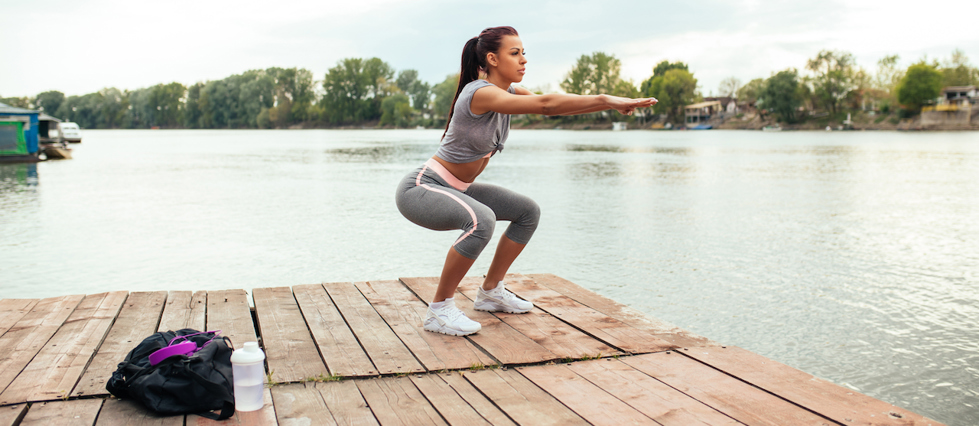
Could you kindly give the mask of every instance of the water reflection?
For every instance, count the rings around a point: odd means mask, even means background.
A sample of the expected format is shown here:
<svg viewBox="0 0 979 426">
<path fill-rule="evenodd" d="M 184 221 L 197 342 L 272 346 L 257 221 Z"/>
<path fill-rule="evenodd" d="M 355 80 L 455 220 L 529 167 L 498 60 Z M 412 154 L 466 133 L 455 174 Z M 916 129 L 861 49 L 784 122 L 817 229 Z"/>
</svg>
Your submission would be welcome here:
<svg viewBox="0 0 979 426">
<path fill-rule="evenodd" d="M 4 199 L 7 195 L 26 191 L 31 192 L 35 191 L 38 184 L 38 172 L 36 163 L 17 163 L 15 164 L 0 164 L 0 200 Z"/>
<path fill-rule="evenodd" d="M 407 157 L 418 157 L 423 158 L 433 154 L 432 146 L 399 144 L 393 145 L 389 143 L 381 145 L 368 146 L 364 147 L 340 148 L 329 149 L 324 152 L 331 156 L 330 161 L 345 162 L 393 163 L 401 161 Z"/>
<path fill-rule="evenodd" d="M 632 146 L 610 145 L 584 144 L 567 144 L 565 150 L 573 152 L 597 152 L 620 153 L 646 153 L 687 156 L 694 154 L 694 148 L 688 148 L 665 147 L 657 146 Z"/>
</svg>

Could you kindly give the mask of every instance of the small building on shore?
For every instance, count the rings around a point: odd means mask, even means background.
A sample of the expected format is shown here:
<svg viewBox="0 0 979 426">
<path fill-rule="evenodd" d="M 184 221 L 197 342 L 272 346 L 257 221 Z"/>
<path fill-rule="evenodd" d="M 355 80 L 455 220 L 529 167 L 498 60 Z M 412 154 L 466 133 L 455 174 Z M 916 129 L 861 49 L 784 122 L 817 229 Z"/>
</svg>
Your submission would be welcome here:
<svg viewBox="0 0 979 426">
<path fill-rule="evenodd" d="M 975 86 L 949 86 L 942 89 L 942 95 L 938 100 L 937 104 L 923 107 L 921 113 L 921 123 L 923 129 L 966 129 L 971 127 L 972 116 L 974 111 L 978 109 L 973 106 L 979 99 L 979 92 Z"/>
<path fill-rule="evenodd" d="M 979 100 L 979 91 L 976 86 L 950 86 L 943 88 L 942 93 L 941 103 L 955 105 L 963 105 L 967 103 L 974 106 Z"/>
<path fill-rule="evenodd" d="M 720 113 L 724 111 L 721 101 L 714 100 L 712 101 L 706 101 L 688 105 L 684 108 L 685 112 L 685 125 L 689 128 L 701 125 L 707 125 L 716 118 L 720 119 L 722 117 L 715 117 Z"/>
<path fill-rule="evenodd" d="M 38 129 L 39 111 L 15 107 L 0 103 L 0 161 L 37 161 L 39 149 Z"/>
</svg>

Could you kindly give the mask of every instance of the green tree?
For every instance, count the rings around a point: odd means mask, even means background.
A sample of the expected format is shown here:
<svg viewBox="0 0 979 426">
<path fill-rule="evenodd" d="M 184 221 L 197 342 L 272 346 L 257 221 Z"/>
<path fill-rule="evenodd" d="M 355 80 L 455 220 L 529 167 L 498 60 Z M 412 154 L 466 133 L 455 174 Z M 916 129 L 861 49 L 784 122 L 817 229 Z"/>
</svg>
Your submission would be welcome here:
<svg viewBox="0 0 979 426">
<path fill-rule="evenodd" d="M 359 58 L 347 58 L 338 62 L 336 66 L 327 71 L 323 84 L 325 93 L 321 101 L 328 119 L 335 123 L 348 123 L 375 119 L 380 117 L 380 102 L 388 94 L 390 86 L 389 82 L 393 76 L 393 69 L 378 58 L 373 58 L 366 60 Z"/>
<path fill-rule="evenodd" d="M 186 88 L 180 83 L 174 82 L 167 84 L 159 84 L 151 88 L 148 102 L 150 108 L 155 108 L 157 112 L 152 115 L 153 119 L 150 123 L 150 126 L 158 126 L 172 128 L 178 126 L 182 118 L 182 100 L 185 96 Z"/>
<path fill-rule="evenodd" d="M 889 93 L 892 93 L 894 89 L 900 81 L 905 71 L 896 66 L 899 59 L 899 55 L 888 55 L 881 59 L 877 63 L 877 70 L 873 80 L 873 88 Z"/>
<path fill-rule="evenodd" d="M 269 113 L 278 118 L 278 120 L 273 119 L 278 127 L 285 127 L 289 124 L 316 119 L 313 104 L 315 96 L 313 89 L 313 75 L 311 71 L 300 68 L 281 68 L 273 67 L 265 70 L 265 74 L 274 80 L 274 108 L 269 108 Z"/>
<path fill-rule="evenodd" d="M 418 71 L 411 69 L 399 71 L 396 83 L 398 88 L 404 93 L 410 97 L 411 101 L 411 106 L 418 111 L 427 111 L 430 107 L 432 88 L 429 84 L 422 81 L 418 78 Z"/>
<path fill-rule="evenodd" d="M 616 91 L 629 93 L 634 92 L 624 85 L 620 77 L 621 67 L 621 61 L 614 56 L 601 52 L 595 52 L 590 55 L 582 55 L 568 73 L 565 79 L 559 86 L 567 93 L 585 95 L 616 94 Z M 608 113 L 601 112 L 593 114 L 588 114 L 568 119 L 575 120 L 589 117 L 594 118 L 605 117 Z M 626 83 L 631 87 L 631 83 Z"/>
<path fill-rule="evenodd" d="M 63 118 L 76 123 L 83 128 L 97 128 L 101 127 L 100 112 L 102 100 L 102 96 L 98 93 L 91 93 L 81 96 L 69 96 L 61 105 L 56 113 L 56 117 Z"/>
<path fill-rule="evenodd" d="M 48 91 L 38 94 L 35 98 L 34 103 L 37 108 L 50 115 L 56 113 L 58 109 L 65 99 L 65 95 L 59 91 Z"/>
<path fill-rule="evenodd" d="M 398 93 L 386 97 L 382 102 L 382 114 L 379 125 L 393 125 L 396 127 L 408 127 L 413 111 L 410 104 L 411 100 L 406 94 Z"/>
<path fill-rule="evenodd" d="M 379 119 L 381 112 L 381 103 L 384 98 L 394 93 L 396 86 L 393 82 L 395 71 L 390 65 L 378 58 L 374 57 L 364 61 L 363 72 L 366 76 L 369 105 L 367 120 Z"/>
<path fill-rule="evenodd" d="M 655 83 L 655 78 L 664 76 L 667 71 L 674 69 L 681 69 L 687 71 L 689 71 L 687 64 L 678 61 L 672 63 L 666 60 L 664 60 L 657 64 L 653 69 L 653 74 L 646 80 L 640 84 L 640 92 L 647 95 L 657 90 L 653 90 L 652 87 Z"/>
<path fill-rule="evenodd" d="M 669 69 L 662 77 L 654 78 L 649 87 L 648 95 L 658 99 L 658 103 L 653 108 L 658 114 L 667 114 L 667 120 L 675 124 L 679 124 L 683 122 L 684 107 L 694 102 L 697 97 L 696 91 L 697 81 L 689 71 L 679 68 Z"/>
<path fill-rule="evenodd" d="M 653 75 L 641 83 L 639 90 L 641 96 L 655 97 L 659 101 L 652 109 L 657 114 L 667 114 L 668 120 L 677 123 L 681 122 L 683 107 L 692 102 L 696 97 L 696 81 L 688 69 L 687 64 L 680 62 L 671 62 L 664 60 L 657 64 L 653 69 Z M 665 84 L 669 80 L 669 87 Z M 688 86 L 692 80 L 692 87 Z"/>
<path fill-rule="evenodd" d="M 637 98 L 642 96 L 638 89 L 632 81 L 626 80 L 619 80 L 618 82 L 609 94 L 616 96 L 632 98 Z"/>
<path fill-rule="evenodd" d="M 560 86 L 565 92 L 570 93 L 584 95 L 611 94 L 620 81 L 621 61 L 613 55 L 609 55 L 603 52 L 595 52 L 590 55 L 582 55 L 566 76 Z"/>
<path fill-rule="evenodd" d="M 125 93 L 116 88 L 104 88 L 98 92 L 98 105 L 96 121 L 98 128 L 118 128 L 122 126 L 128 109 L 129 100 Z"/>
<path fill-rule="evenodd" d="M 293 121 L 307 121 L 315 119 L 315 115 L 312 107 L 315 96 L 314 91 L 313 74 L 310 70 L 291 68 L 286 74 L 288 83 L 286 87 L 290 96 L 291 104 L 291 113 Z"/>
<path fill-rule="evenodd" d="M 275 76 L 263 70 L 250 70 L 242 74 L 240 89 L 238 95 L 237 111 L 238 123 L 239 127 L 246 127 L 250 128 L 257 127 L 257 117 L 263 108 L 270 108 L 274 106 L 276 93 Z"/>
<path fill-rule="evenodd" d="M 958 86 L 979 85 L 979 69 L 969 65 L 969 61 L 965 54 L 957 48 L 952 54 L 951 58 L 944 63 L 941 69 L 943 76 L 943 86 Z"/>
<path fill-rule="evenodd" d="M 201 92 L 205 86 L 205 84 L 199 82 L 187 88 L 187 93 L 186 100 L 184 105 L 182 123 L 185 128 L 201 128 L 201 116 L 202 114 L 200 102 Z"/>
<path fill-rule="evenodd" d="M 943 74 L 934 67 L 922 61 L 909 67 L 897 88 L 898 101 L 911 111 L 916 112 L 920 111 L 921 107 L 937 98 L 940 94 L 943 86 Z"/>
<path fill-rule="evenodd" d="M 459 81 L 459 73 L 448 75 L 445 80 L 433 87 L 434 99 L 432 106 L 433 115 L 441 124 L 435 123 L 440 126 L 444 124 L 448 117 L 450 107 L 455 96 Z"/>
<path fill-rule="evenodd" d="M 758 78 L 750 81 L 738 89 L 736 93 L 739 101 L 754 104 L 757 102 L 764 87 L 764 79 Z"/>
<path fill-rule="evenodd" d="M 842 110 L 841 108 L 851 91 L 857 88 L 854 81 L 855 73 L 854 65 L 855 61 L 853 55 L 847 52 L 823 50 L 807 62 L 807 67 L 813 74 L 813 91 L 822 106 L 835 115 Z"/>
<path fill-rule="evenodd" d="M 29 97 L 12 97 L 4 98 L 0 97 L 0 102 L 14 107 L 21 108 L 30 109 L 35 108 L 31 101 Z"/>
<path fill-rule="evenodd" d="M 795 123 L 797 110 L 801 103 L 799 89 L 798 74 L 795 69 L 788 69 L 775 74 L 765 81 L 764 87 L 759 96 L 763 101 L 765 108 L 777 115 L 780 121 L 788 123 Z"/>
</svg>

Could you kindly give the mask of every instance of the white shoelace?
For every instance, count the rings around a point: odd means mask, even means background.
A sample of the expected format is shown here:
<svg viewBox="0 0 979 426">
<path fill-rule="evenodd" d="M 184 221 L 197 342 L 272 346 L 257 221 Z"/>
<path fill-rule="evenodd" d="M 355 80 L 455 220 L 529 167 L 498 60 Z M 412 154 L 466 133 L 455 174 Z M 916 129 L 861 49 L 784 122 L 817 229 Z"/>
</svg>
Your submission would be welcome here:
<svg viewBox="0 0 979 426">
<path fill-rule="evenodd" d="M 455 323 L 460 316 L 468 318 L 461 310 L 454 306 L 450 307 L 444 308 L 443 312 L 436 314 L 439 316 L 445 316 L 448 322 Z"/>
<path fill-rule="evenodd" d="M 504 288 L 500 290 L 500 296 L 504 301 L 509 302 L 510 302 L 517 297 L 514 294 L 508 290 Z"/>
</svg>

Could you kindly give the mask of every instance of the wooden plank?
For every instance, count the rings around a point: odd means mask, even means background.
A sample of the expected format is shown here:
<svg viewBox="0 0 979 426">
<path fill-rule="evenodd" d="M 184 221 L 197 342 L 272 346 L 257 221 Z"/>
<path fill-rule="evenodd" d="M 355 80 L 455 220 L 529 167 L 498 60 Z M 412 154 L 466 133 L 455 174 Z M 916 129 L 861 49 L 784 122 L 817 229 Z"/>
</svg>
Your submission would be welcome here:
<svg viewBox="0 0 979 426">
<path fill-rule="evenodd" d="M 586 420 L 595 425 L 603 425 L 616 426 L 624 424 L 651 424 L 651 419 L 627 404 L 577 374 L 564 365 L 546 365 L 517 368 L 517 371 Z"/>
<path fill-rule="evenodd" d="M 512 370 L 493 369 L 465 373 L 464 377 L 490 399 L 504 412 L 518 424 L 537 425 L 587 425 L 587 422 L 556 399 L 542 390 L 523 376 Z"/>
<path fill-rule="evenodd" d="M 210 291 L 207 296 L 207 304 L 206 327 L 207 331 L 216 330 L 221 330 L 221 335 L 230 338 L 234 346 L 239 348 L 243 346 L 245 342 L 258 340 L 256 334 L 246 293 L 243 289 L 232 290 Z"/>
<path fill-rule="evenodd" d="M 809 374 L 738 347 L 728 346 L 727 347 L 693 348 L 679 352 L 709 365 L 730 375 L 777 395 L 782 398 L 841 423 L 849 425 L 875 425 L 884 423 L 895 425 L 937 425 L 941 423 L 907 410 L 815 377 Z"/>
<path fill-rule="evenodd" d="M 16 323 L 30 312 L 39 301 L 39 299 L 0 299 L 0 337 Z"/>
<path fill-rule="evenodd" d="M 366 401 L 381 425 L 446 425 L 447 423 L 408 378 L 402 377 L 400 378 L 380 378 L 361 380 L 356 381 L 357 386 Z"/>
<path fill-rule="evenodd" d="M 494 425 L 517 425 L 510 418 L 468 381 L 464 377 L 465 373 L 461 371 L 457 372 L 445 373 L 436 376 L 447 384 L 474 409 L 485 419 Z"/>
<path fill-rule="evenodd" d="M 19 404 L 0 407 L 0 426 L 12 426 L 19 425 L 26 413 L 28 408 L 28 404 Z"/>
<path fill-rule="evenodd" d="M 666 426 L 707 425 L 733 425 L 742 424 L 735 420 L 635 369 L 617 360 L 606 359 L 566 364 L 569 369 L 659 423 Z"/>
<path fill-rule="evenodd" d="M 531 301 L 539 308 L 606 343 L 621 350 L 633 353 L 645 353 L 662 351 L 674 347 L 669 343 L 662 340 L 645 331 L 628 326 L 620 321 L 580 303 L 549 288 L 537 284 L 531 279 L 513 279 L 507 282 L 507 287 L 521 297 Z"/>
<path fill-rule="evenodd" d="M 221 421 L 214 420 L 194 415 L 186 415 L 186 426 L 257 426 L 278 425 L 271 392 L 269 388 L 265 388 L 263 393 L 264 399 L 264 405 L 262 409 L 248 412 L 236 411 L 232 417 Z"/>
<path fill-rule="evenodd" d="M 95 424 L 97 426 L 183 426 L 185 416 L 181 415 L 171 416 L 160 416 L 147 409 L 137 402 L 130 400 L 125 400 L 114 398 L 107 398 L 104 403 Z"/>
<path fill-rule="evenodd" d="M 329 374 L 326 366 L 321 358 L 291 289 L 286 287 L 252 289 L 258 323 L 264 346 L 269 371 L 274 372 L 273 379 L 278 382 L 298 382 L 309 378 Z"/>
<path fill-rule="evenodd" d="M 320 393 L 315 387 L 313 383 L 298 383 L 285 385 L 275 386 L 271 390 L 275 407 L 277 422 L 283 425 L 338 425 Z"/>
<path fill-rule="evenodd" d="M 489 425 L 490 423 L 485 419 L 457 393 L 449 384 L 434 375 L 418 375 L 409 377 L 412 382 L 449 424 L 462 425 Z"/>
<path fill-rule="evenodd" d="M 207 291 L 170 291 L 168 295 L 166 305 L 157 331 L 177 331 L 183 329 L 194 329 L 200 331 L 204 331 L 206 318 L 207 298 Z"/>
<path fill-rule="evenodd" d="M 457 291 L 454 297 L 457 306 L 471 319 L 480 323 L 482 328 L 479 332 L 465 337 L 487 352 L 501 364 L 520 364 L 533 363 L 561 359 L 559 355 L 555 354 L 505 323 L 491 313 L 473 310 L 471 301 L 462 293 Z M 402 282 L 420 298 L 426 301 L 431 301 L 438 284 L 438 278 L 400 278 Z M 482 278 L 474 277 L 463 278 L 462 285 L 476 281 L 481 282 Z"/>
<path fill-rule="evenodd" d="M 353 283 L 331 283 L 324 286 L 350 328 L 380 373 L 384 374 L 418 372 L 425 372 L 424 368 L 414 357 L 408 349 L 359 291 Z"/>
<path fill-rule="evenodd" d="M 7 388 L 51 338 L 84 298 L 83 295 L 66 296 L 42 299 L 34 306 L 30 312 L 15 323 L 0 339 L 0 393 Z"/>
<path fill-rule="evenodd" d="M 559 357 L 566 359 L 576 359 L 618 355 L 623 354 L 616 349 L 582 332 L 536 307 L 531 311 L 523 314 L 493 313 L 500 320 L 534 341 Z M 483 280 L 464 280 L 457 289 L 469 299 L 475 300 Z"/>
<path fill-rule="evenodd" d="M 457 369 L 468 368 L 475 365 L 486 365 L 495 364 L 494 360 L 474 345 L 470 340 L 436 333 L 426 332 L 422 326 L 427 312 L 427 304 L 416 298 L 401 282 L 391 280 L 357 284 L 358 288 L 384 320 L 428 371 L 439 371 L 445 369 Z"/>
<path fill-rule="evenodd" d="M 71 396 L 107 395 L 106 383 L 118 366 L 125 358 L 128 353 L 147 337 L 155 332 L 167 297 L 167 291 L 156 292 L 134 292 L 129 295 L 107 336 L 73 391 Z"/>
<path fill-rule="evenodd" d="M 362 395 L 354 381 L 345 380 L 341 382 L 331 382 L 317 383 L 315 387 L 319 391 L 336 422 L 341 425 L 378 425 L 377 420 Z"/>
<path fill-rule="evenodd" d="M 22 426 L 47 426 L 51 425 L 68 426 L 90 426 L 94 424 L 102 405 L 103 399 L 79 399 L 81 400 L 53 401 L 33 404 L 20 424 Z"/>
<path fill-rule="evenodd" d="M 331 374 L 347 377 L 356 376 L 374 376 L 378 375 L 376 368 L 359 343 L 322 285 L 300 285 L 294 287 L 294 294 L 317 347 Z"/>
<path fill-rule="evenodd" d="M 687 357 L 672 352 L 650 354 L 618 358 L 619 360 L 644 373 L 651 376 L 680 391 L 743 423 L 754 425 L 812 425 L 829 426 L 833 422 L 766 392 Z"/>
<path fill-rule="evenodd" d="M 106 335 L 128 294 L 125 290 L 86 296 L 56 333 L 0 396 L 0 404 L 5 404 L 58 399 L 69 395 Z"/>
<path fill-rule="evenodd" d="M 582 304 L 616 319 L 634 328 L 643 330 L 669 343 L 674 347 L 720 346 L 718 344 L 708 339 L 647 315 L 639 311 L 582 287 L 572 282 L 552 274 L 529 274 L 525 276 L 514 274 L 507 276 L 507 282 L 528 278 L 541 285 L 556 291 Z"/>
</svg>

